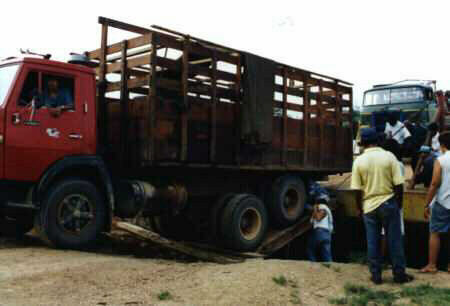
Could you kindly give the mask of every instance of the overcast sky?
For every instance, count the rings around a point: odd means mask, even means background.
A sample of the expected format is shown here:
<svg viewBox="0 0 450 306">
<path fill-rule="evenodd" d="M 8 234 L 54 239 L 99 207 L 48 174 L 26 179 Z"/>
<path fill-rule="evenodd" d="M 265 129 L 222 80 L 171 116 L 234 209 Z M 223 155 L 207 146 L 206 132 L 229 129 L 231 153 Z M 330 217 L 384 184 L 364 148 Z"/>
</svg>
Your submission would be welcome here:
<svg viewBox="0 0 450 306">
<path fill-rule="evenodd" d="M 220 1 L 130 1 L 39 1 L 3 1 L 0 16 L 0 59 L 18 54 L 20 48 L 28 48 L 44 53 L 52 53 L 55 59 L 66 60 L 70 52 L 82 52 L 98 48 L 100 43 L 100 26 L 96 23 L 99 15 L 143 26 L 156 24 L 231 47 L 250 52 L 298 67 L 339 78 L 354 83 L 354 102 L 362 100 L 362 92 L 374 84 L 398 81 L 405 79 L 437 79 L 438 88 L 450 89 L 450 68 L 448 44 L 449 39 L 450 11 L 446 1 L 429 0 L 389 1 L 326 1 L 322 0 L 306 1 L 236 1 L 232 0 Z M 109 42 L 120 41 L 125 37 L 118 35 Z"/>
</svg>

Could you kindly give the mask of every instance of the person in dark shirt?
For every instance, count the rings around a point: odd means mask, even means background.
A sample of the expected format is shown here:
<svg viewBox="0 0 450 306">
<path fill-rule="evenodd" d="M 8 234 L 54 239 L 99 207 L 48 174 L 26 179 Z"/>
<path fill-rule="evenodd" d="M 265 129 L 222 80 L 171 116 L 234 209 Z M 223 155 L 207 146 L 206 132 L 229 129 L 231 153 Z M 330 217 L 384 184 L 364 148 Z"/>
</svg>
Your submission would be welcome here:
<svg viewBox="0 0 450 306">
<path fill-rule="evenodd" d="M 419 151 L 419 153 L 422 153 L 427 154 L 424 159 L 423 163 L 420 169 L 419 168 L 419 172 L 416 176 L 416 180 L 415 180 L 417 184 L 423 183 L 427 189 L 430 185 L 432 178 L 434 163 L 436 157 L 433 153 L 430 147 L 426 146 L 422 146 Z"/>
<path fill-rule="evenodd" d="M 64 88 L 60 88 L 58 79 L 50 79 L 47 84 L 47 88 L 45 89 L 41 99 L 40 106 L 42 108 L 48 108 L 50 112 L 53 116 L 58 117 L 64 109 L 68 109 L 73 108 L 73 98 L 70 93 L 68 89 Z"/>
</svg>

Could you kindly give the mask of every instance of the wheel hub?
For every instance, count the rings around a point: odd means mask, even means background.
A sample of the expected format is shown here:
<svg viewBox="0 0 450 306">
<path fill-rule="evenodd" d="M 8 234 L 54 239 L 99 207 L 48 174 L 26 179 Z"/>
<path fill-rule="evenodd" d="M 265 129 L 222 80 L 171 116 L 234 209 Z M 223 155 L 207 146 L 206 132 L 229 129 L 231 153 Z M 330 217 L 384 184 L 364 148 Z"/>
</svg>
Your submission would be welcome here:
<svg viewBox="0 0 450 306">
<path fill-rule="evenodd" d="M 243 212 L 241 216 L 240 223 L 240 230 L 242 237 L 243 237 L 247 240 L 252 240 L 256 238 L 261 230 L 262 222 L 260 213 L 255 209 L 253 208 L 249 208 Z"/>
<path fill-rule="evenodd" d="M 61 228 L 65 231 L 74 234 L 78 234 L 82 231 L 89 225 L 93 222 L 94 216 L 94 208 L 92 202 L 84 196 L 80 194 L 73 194 L 65 197 L 62 201 L 59 206 L 58 213 L 58 223 Z"/>
<path fill-rule="evenodd" d="M 285 194 L 284 200 L 283 203 L 285 209 L 288 215 L 292 216 L 296 214 L 296 210 L 298 209 L 299 196 L 295 189 L 289 189 Z"/>
</svg>

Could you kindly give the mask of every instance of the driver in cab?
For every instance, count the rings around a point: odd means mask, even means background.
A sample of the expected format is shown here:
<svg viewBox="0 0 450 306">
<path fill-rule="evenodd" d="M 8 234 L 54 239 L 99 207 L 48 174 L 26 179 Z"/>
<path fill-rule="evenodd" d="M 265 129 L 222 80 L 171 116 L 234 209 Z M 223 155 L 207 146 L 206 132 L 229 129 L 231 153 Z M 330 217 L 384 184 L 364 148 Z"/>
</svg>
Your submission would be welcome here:
<svg viewBox="0 0 450 306">
<path fill-rule="evenodd" d="M 60 116 L 63 110 L 68 109 L 73 109 L 73 99 L 69 91 L 65 88 L 60 88 L 58 79 L 50 79 L 47 84 L 47 86 L 42 95 L 39 107 L 42 108 L 47 108 L 52 116 L 56 117 Z"/>
</svg>

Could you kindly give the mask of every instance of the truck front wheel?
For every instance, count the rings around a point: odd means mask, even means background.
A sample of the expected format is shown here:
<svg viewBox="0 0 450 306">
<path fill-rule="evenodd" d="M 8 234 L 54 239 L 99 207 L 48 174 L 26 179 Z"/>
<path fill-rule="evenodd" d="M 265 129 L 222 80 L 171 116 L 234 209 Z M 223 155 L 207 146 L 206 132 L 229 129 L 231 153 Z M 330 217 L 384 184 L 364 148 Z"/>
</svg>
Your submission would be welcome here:
<svg viewBox="0 0 450 306">
<path fill-rule="evenodd" d="M 100 233 L 105 229 L 106 221 L 106 207 L 103 198 L 94 185 L 90 182 L 79 179 L 68 179 L 58 183 L 51 189 L 46 198 L 41 211 L 41 219 L 42 227 L 46 236 L 51 243 L 60 248 L 81 249 L 91 246 L 97 239 Z"/>
</svg>

